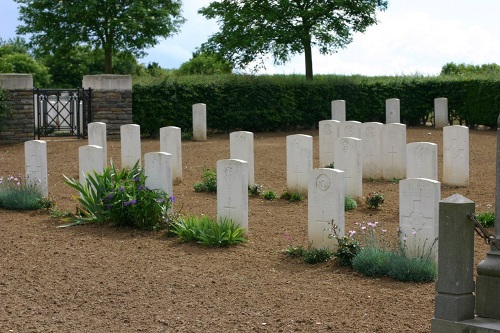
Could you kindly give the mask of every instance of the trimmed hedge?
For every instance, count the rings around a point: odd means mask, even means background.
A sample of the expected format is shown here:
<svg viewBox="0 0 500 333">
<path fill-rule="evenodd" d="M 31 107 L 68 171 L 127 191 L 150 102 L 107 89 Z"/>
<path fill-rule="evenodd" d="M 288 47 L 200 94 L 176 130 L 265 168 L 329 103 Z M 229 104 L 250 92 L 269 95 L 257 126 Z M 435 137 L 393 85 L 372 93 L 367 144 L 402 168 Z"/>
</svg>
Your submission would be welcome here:
<svg viewBox="0 0 500 333">
<path fill-rule="evenodd" d="M 346 100 L 348 120 L 385 122 L 385 100 L 389 98 L 399 98 L 401 102 L 401 122 L 412 126 L 426 123 L 433 112 L 435 97 L 448 97 L 450 117 L 470 126 L 484 125 L 496 128 L 497 116 L 500 112 L 500 78 L 426 77 L 417 76 L 405 77 L 380 77 L 317 75 L 313 81 L 306 81 L 303 76 L 263 76 L 224 75 L 220 76 L 189 76 L 169 77 L 160 82 L 134 84 L 133 103 L 133 121 L 140 125 L 143 134 L 157 136 L 162 126 L 178 126 L 184 131 L 192 131 L 192 104 L 205 103 L 207 107 L 207 125 L 209 129 L 228 133 L 235 130 L 245 130 L 255 132 L 309 128 L 315 127 L 320 120 L 331 119 L 331 101 L 338 99 Z"/>
</svg>

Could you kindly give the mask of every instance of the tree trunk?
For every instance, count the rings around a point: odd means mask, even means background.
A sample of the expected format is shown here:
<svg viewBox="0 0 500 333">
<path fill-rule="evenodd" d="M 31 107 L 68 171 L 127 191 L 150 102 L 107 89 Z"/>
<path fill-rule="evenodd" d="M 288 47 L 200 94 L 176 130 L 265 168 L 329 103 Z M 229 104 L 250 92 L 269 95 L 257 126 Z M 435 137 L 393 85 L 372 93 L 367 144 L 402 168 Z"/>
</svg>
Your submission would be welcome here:
<svg viewBox="0 0 500 333">
<path fill-rule="evenodd" d="M 112 48 L 108 47 L 106 47 L 104 48 L 105 56 L 105 74 L 110 74 L 114 73 L 111 71 L 113 70 L 112 65 Z"/>
<path fill-rule="evenodd" d="M 312 56 L 312 52 L 311 43 L 310 39 L 308 39 L 304 41 L 304 45 L 305 63 L 305 68 L 306 80 L 313 80 L 313 73 Z"/>
</svg>

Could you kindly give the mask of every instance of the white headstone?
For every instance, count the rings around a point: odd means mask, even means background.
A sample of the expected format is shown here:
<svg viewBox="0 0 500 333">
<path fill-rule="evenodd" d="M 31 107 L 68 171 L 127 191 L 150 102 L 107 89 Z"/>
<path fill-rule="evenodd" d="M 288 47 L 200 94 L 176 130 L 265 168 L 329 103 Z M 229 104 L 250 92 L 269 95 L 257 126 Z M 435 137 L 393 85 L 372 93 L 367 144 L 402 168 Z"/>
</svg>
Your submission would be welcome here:
<svg viewBox="0 0 500 333">
<path fill-rule="evenodd" d="M 361 122 L 357 121 L 344 121 L 346 122 L 341 122 L 339 125 L 339 134 L 338 132 L 339 137 L 354 137 L 360 139 L 361 139 Z"/>
<path fill-rule="evenodd" d="M 41 140 L 31 140 L 24 143 L 25 153 L 25 170 L 26 184 L 32 186 L 36 185 L 41 191 L 44 197 L 48 197 L 48 177 L 47 154 L 46 142 Z"/>
<path fill-rule="evenodd" d="M 194 141 L 207 141 L 207 123 L 206 104 L 200 103 L 192 105 L 193 130 L 193 137 L 192 137 Z"/>
<path fill-rule="evenodd" d="M 141 145 L 140 130 L 140 126 L 136 124 L 129 124 L 120 126 L 121 148 L 121 168 L 132 168 L 138 160 L 139 162 L 138 166 L 141 167 Z"/>
<path fill-rule="evenodd" d="M 384 124 L 382 130 L 382 170 L 383 178 L 389 180 L 394 178 L 398 179 L 402 179 L 406 178 L 406 125 L 402 124 L 397 124 Z"/>
<path fill-rule="evenodd" d="M 455 126 L 445 126 L 443 129 L 443 183 L 447 185 L 458 186 L 469 186 L 469 129 L 465 126 L 453 125 Z"/>
<path fill-rule="evenodd" d="M 102 147 L 93 145 L 87 145 L 85 146 L 80 146 L 78 150 L 79 154 L 79 180 L 82 185 L 85 185 L 88 174 L 93 175 L 95 170 L 96 173 L 102 173 L 105 166 L 104 154 L 104 150 Z"/>
<path fill-rule="evenodd" d="M 409 257 L 418 257 L 432 251 L 432 255 L 437 261 L 438 242 L 435 242 L 438 236 L 439 209 L 440 193 L 440 183 L 437 181 L 419 178 L 412 178 L 399 181 L 399 218 L 401 235 L 401 240 L 406 247 Z"/>
<path fill-rule="evenodd" d="M 439 129 L 449 125 L 448 112 L 448 99 L 446 98 L 435 98 L 434 101 L 435 128 Z"/>
<path fill-rule="evenodd" d="M 361 200 L 363 195 L 362 186 L 362 140 L 357 138 L 347 137 L 337 138 L 335 145 L 335 168 L 344 171 L 345 183 L 345 195 L 357 201 Z"/>
<path fill-rule="evenodd" d="M 88 124 L 88 145 L 94 145 L 103 147 L 105 162 L 106 164 L 107 160 L 107 139 L 106 124 L 102 122 L 93 122 Z"/>
<path fill-rule="evenodd" d="M 407 144 L 406 149 L 407 162 L 406 175 L 407 178 L 425 178 L 438 181 L 438 163 L 437 144 L 426 142 L 414 142 Z"/>
<path fill-rule="evenodd" d="M 308 174 L 308 238 L 313 247 L 318 249 L 325 248 L 335 250 L 337 246 L 337 240 L 327 237 L 331 234 L 332 222 L 338 227 L 337 232 L 338 236 L 343 236 L 345 231 L 345 214 L 344 210 L 345 194 L 345 185 L 344 172 L 338 169 L 322 168 L 310 170 Z"/>
<path fill-rule="evenodd" d="M 331 102 L 331 106 L 332 120 L 345 121 L 346 121 L 346 104 L 345 100 L 335 100 Z"/>
<path fill-rule="evenodd" d="M 300 134 L 295 135 L 290 135 L 286 137 L 287 173 L 287 190 L 292 193 L 299 193 L 305 195 L 307 194 L 308 186 L 307 175 L 308 171 L 313 169 L 313 140 L 312 136 Z"/>
<path fill-rule="evenodd" d="M 386 99 L 386 123 L 400 123 L 400 100 L 396 98 L 392 98 L 390 99 Z"/>
<path fill-rule="evenodd" d="M 168 153 L 172 155 L 172 172 L 173 182 L 177 184 L 182 181 L 182 153 L 181 130 L 179 127 L 171 126 L 160 128 L 160 151 L 163 152 Z"/>
<path fill-rule="evenodd" d="M 161 152 L 152 152 L 144 154 L 144 173 L 146 177 L 145 185 L 151 189 L 156 189 L 164 191 L 169 197 L 173 196 L 173 158 L 172 154 Z M 169 212 L 173 211 L 171 207 Z"/>
<path fill-rule="evenodd" d="M 228 159 L 230 160 L 221 160 L 217 161 L 217 221 L 219 222 L 223 219 L 230 219 L 238 226 L 248 231 L 248 165 L 247 161 Z"/>
<path fill-rule="evenodd" d="M 369 178 L 378 179 L 382 178 L 382 169 L 381 150 L 382 132 L 383 124 L 376 122 L 368 122 L 362 124 L 361 134 L 362 144 L 363 164 L 362 168 L 363 174 L 363 178 L 367 179 Z"/>
<path fill-rule="evenodd" d="M 320 167 L 324 167 L 331 164 L 334 160 L 334 145 L 335 141 L 338 137 L 338 126 L 341 122 L 334 120 L 323 120 L 319 122 L 319 163 Z"/>
<path fill-rule="evenodd" d="M 242 131 L 238 131 L 230 133 L 230 159 L 237 159 L 245 161 L 248 163 L 248 181 L 249 185 L 255 185 L 254 170 L 254 136 L 252 132 Z"/>
</svg>

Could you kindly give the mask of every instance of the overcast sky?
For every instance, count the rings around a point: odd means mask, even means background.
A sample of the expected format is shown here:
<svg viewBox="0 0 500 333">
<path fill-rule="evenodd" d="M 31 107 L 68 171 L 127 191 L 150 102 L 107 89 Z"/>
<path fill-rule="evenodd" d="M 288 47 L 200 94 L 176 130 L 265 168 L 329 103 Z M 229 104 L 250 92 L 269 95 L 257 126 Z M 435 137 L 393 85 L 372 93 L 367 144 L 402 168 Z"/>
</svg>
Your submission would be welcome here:
<svg viewBox="0 0 500 333">
<path fill-rule="evenodd" d="M 318 52 L 313 52 L 313 66 L 315 74 L 328 74 L 395 75 L 410 74 L 437 75 L 444 64 L 450 62 L 471 64 L 500 63 L 500 0 L 389 0 L 389 6 L 386 11 L 378 14 L 379 24 L 368 28 L 366 32 L 355 36 L 353 42 L 335 54 L 321 57 Z M 194 50 L 219 28 L 216 22 L 207 20 L 197 13 L 198 9 L 209 4 L 210 0 L 183 0 L 183 14 L 187 21 L 181 28 L 181 33 L 163 41 L 152 49 L 147 50 L 148 56 L 139 61 L 144 63 L 157 62 L 164 68 L 177 68 L 184 62 L 189 60 Z M 0 0 L 0 38 L 5 39 L 15 37 L 15 28 L 19 23 L 17 5 L 13 0 Z M 261 73 L 280 74 L 304 74 L 304 62 L 303 55 L 295 56 L 287 65 L 276 67 L 271 64 Z"/>
</svg>

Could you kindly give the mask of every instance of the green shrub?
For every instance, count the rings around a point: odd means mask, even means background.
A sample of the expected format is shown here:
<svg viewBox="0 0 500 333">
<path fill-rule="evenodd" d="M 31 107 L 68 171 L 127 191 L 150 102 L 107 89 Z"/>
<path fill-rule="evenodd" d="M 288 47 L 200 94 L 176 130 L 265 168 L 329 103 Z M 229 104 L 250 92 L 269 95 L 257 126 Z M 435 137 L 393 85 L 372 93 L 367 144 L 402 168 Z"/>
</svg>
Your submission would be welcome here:
<svg viewBox="0 0 500 333">
<path fill-rule="evenodd" d="M 430 258 L 410 258 L 404 255 L 394 255 L 391 259 L 390 268 L 387 275 L 393 279 L 405 282 L 430 282 L 434 281 L 437 275 L 437 270 L 435 262 Z"/>
<path fill-rule="evenodd" d="M 117 170 L 112 161 L 111 166 L 104 168 L 102 173 L 87 174 L 87 180 L 83 186 L 78 180 L 65 177 L 65 183 L 78 191 L 80 195 L 75 198 L 80 205 L 76 215 L 63 219 L 72 225 L 84 223 L 111 223 L 118 226 L 125 226 L 149 230 L 165 228 L 167 212 L 176 197 L 168 197 L 163 191 L 149 189 L 145 184 L 145 176 L 142 169 L 138 168 L 138 162 L 130 169 Z"/>
<path fill-rule="evenodd" d="M 5 91 L 0 88 L 0 133 L 4 128 L 5 120 L 11 117 L 12 116 L 11 109 L 11 105 L 8 103 L 7 98 Z"/>
<path fill-rule="evenodd" d="M 217 175 L 215 170 L 207 169 L 205 165 L 203 165 L 202 176 L 202 182 L 199 182 L 195 183 L 193 187 L 196 192 L 203 192 L 216 193 L 217 191 Z"/>
<path fill-rule="evenodd" d="M 262 192 L 262 185 L 257 184 L 253 184 L 248 186 L 248 191 L 250 195 L 256 196 L 260 196 L 260 195 Z"/>
<path fill-rule="evenodd" d="M 274 200 L 276 197 L 276 193 L 274 191 L 270 190 L 263 192 L 263 198 L 267 200 Z"/>
<path fill-rule="evenodd" d="M 48 199 L 44 198 L 43 194 L 37 184 L 28 184 L 19 177 L 10 176 L 5 179 L 0 176 L 0 207 L 15 210 L 36 210 L 42 208 L 47 208 L 52 204 Z"/>
<path fill-rule="evenodd" d="M 280 199 L 287 200 L 291 202 L 298 202 L 303 200 L 303 196 L 299 193 L 295 192 L 291 193 L 293 192 L 284 191 L 280 196 Z"/>
<path fill-rule="evenodd" d="M 308 249 L 303 252 L 302 257 L 305 263 L 311 264 L 315 264 L 323 262 L 326 262 L 331 259 L 333 255 L 332 251 L 326 248 L 318 249 L 310 247 Z"/>
<path fill-rule="evenodd" d="M 495 220 L 495 213 L 486 211 L 487 212 L 484 212 L 476 214 L 476 217 L 480 224 L 486 228 L 490 228 L 494 226 Z"/>
<path fill-rule="evenodd" d="M 342 236 L 338 235 L 338 226 L 334 224 L 334 221 L 332 221 L 332 227 L 331 232 L 333 233 L 328 238 L 335 238 L 338 244 L 337 249 L 334 253 L 333 256 L 338 264 L 342 266 L 352 267 L 352 262 L 361 249 L 361 246 L 359 242 L 355 237 L 356 232 L 354 231 L 349 232 L 348 236 Z"/>
<path fill-rule="evenodd" d="M 384 198 L 384 194 L 377 192 L 373 192 L 375 193 L 370 193 L 367 197 L 365 202 L 368 208 L 371 209 L 376 209 L 380 208 L 383 204 L 385 200 Z"/>
<path fill-rule="evenodd" d="M 349 211 L 357 208 L 357 202 L 353 199 L 349 197 L 345 197 L 345 211 Z"/>
<path fill-rule="evenodd" d="M 393 252 L 387 249 L 376 248 L 368 247 L 363 247 L 355 257 L 352 261 L 352 265 L 353 269 L 357 271 L 366 276 L 375 277 L 379 277 L 387 275 L 390 269 L 391 265 L 391 261 L 393 256 Z"/>
<path fill-rule="evenodd" d="M 182 242 L 197 242 L 201 244 L 209 246 L 224 247 L 245 242 L 245 229 L 236 226 L 232 220 L 227 219 L 223 219 L 217 223 L 213 220 L 205 216 L 199 218 L 195 216 L 194 217 L 180 218 L 171 224 L 171 231 L 178 236 Z"/>
</svg>

